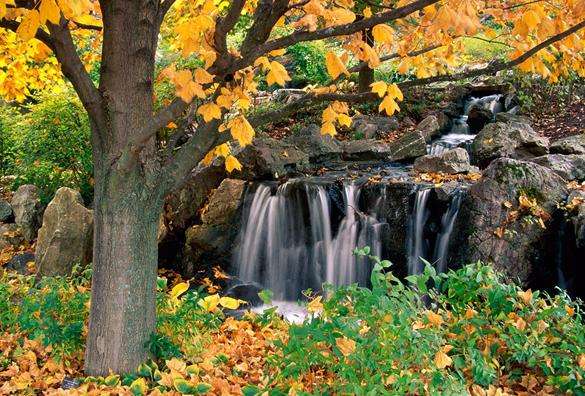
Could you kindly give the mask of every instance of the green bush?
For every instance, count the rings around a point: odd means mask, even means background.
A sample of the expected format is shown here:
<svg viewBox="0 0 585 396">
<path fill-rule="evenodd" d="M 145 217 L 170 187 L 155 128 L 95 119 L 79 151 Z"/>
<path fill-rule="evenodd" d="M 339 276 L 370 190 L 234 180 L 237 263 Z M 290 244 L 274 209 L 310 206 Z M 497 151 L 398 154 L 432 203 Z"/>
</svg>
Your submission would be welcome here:
<svg viewBox="0 0 585 396">
<path fill-rule="evenodd" d="M 36 103 L 28 104 L 21 108 L 5 107 L 0 111 L 0 154 L 2 154 L 1 173 L 16 175 L 13 189 L 24 184 L 34 184 L 40 189 L 41 199 L 45 203 L 51 200 L 58 187 L 68 186 L 79 190 L 87 203 L 92 199 L 92 158 L 90 140 L 90 130 L 88 117 L 79 100 L 70 92 L 55 95 L 39 97 Z"/>
<path fill-rule="evenodd" d="M 297 86 L 312 84 L 323 84 L 328 82 L 330 78 L 327 72 L 325 61 L 326 48 L 322 42 L 311 42 L 307 43 L 298 43 L 288 48 L 287 53 L 291 58 L 294 69 L 292 85 Z"/>
</svg>

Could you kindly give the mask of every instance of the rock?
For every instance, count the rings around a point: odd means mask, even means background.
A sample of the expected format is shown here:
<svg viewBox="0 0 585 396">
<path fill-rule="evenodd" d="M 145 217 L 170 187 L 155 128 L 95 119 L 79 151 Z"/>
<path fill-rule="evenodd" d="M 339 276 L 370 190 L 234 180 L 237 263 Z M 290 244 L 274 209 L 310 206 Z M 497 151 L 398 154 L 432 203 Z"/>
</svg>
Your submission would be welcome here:
<svg viewBox="0 0 585 396">
<path fill-rule="evenodd" d="M 426 155 L 427 151 L 427 145 L 426 138 L 420 130 L 416 130 L 406 134 L 394 142 L 390 143 L 390 149 L 392 153 L 391 157 L 393 161 L 403 161 L 412 160 L 423 155 Z"/>
<path fill-rule="evenodd" d="M 295 101 L 299 99 L 303 96 L 307 94 L 307 92 L 301 89 L 293 89 L 286 88 L 282 89 L 278 89 L 272 93 L 272 99 L 275 101 L 281 102 L 285 104 L 288 104 Z"/>
<path fill-rule="evenodd" d="M 435 137 L 440 136 L 442 128 L 436 115 L 430 115 L 421 121 L 416 127 L 417 130 L 421 132 L 425 139 L 428 144 Z"/>
<path fill-rule="evenodd" d="M 496 122 L 510 123 L 514 122 L 519 123 L 526 124 L 530 125 L 530 119 L 527 117 L 519 115 L 509 112 L 500 112 L 502 113 L 497 113 L 495 117 Z"/>
<path fill-rule="evenodd" d="M 19 228 L 16 224 L 0 224 L 0 251 L 11 246 L 16 247 L 20 245 L 25 242 L 25 240 Z"/>
<path fill-rule="evenodd" d="M 283 140 L 287 143 L 289 143 L 302 152 L 307 153 L 310 163 L 319 164 L 329 161 L 334 161 L 339 160 L 341 153 L 341 147 L 338 141 L 334 138 L 328 135 L 322 135 L 319 126 L 315 124 L 309 124 L 309 125 L 301 129 L 298 134 L 289 136 Z"/>
<path fill-rule="evenodd" d="M 233 179 L 224 179 L 218 188 L 214 191 L 210 197 L 208 206 L 201 217 L 204 224 L 231 224 L 234 220 L 234 214 L 239 208 L 241 204 L 246 185 L 245 181 Z"/>
<path fill-rule="evenodd" d="M 453 193 L 457 190 L 461 188 L 461 184 L 456 181 L 450 181 L 445 183 L 444 183 L 439 186 L 434 188 L 437 198 L 440 202 L 450 203 L 453 197 Z"/>
<path fill-rule="evenodd" d="M 570 220 L 574 228 L 575 241 L 577 248 L 581 249 L 585 249 L 585 191 L 579 190 L 573 190 L 570 194 L 566 202 L 573 208 L 570 212 Z"/>
<path fill-rule="evenodd" d="M 471 263 L 479 260 L 492 265 L 506 274 L 510 280 L 520 279 L 524 285 L 543 283 L 556 278 L 550 253 L 555 247 L 555 231 L 551 225 L 554 211 L 567 195 L 566 181 L 549 169 L 534 163 L 505 158 L 501 158 L 492 162 L 484 172 L 481 180 L 470 187 L 469 192 L 464 199 L 455 225 L 457 232 L 453 245 L 465 247 L 458 250 L 456 260 L 461 263 Z M 536 215 L 519 209 L 519 195 L 525 195 L 534 200 L 543 214 L 544 228 L 538 223 Z M 517 213 L 518 217 L 514 218 L 512 213 Z M 506 202 L 512 205 L 509 209 Z"/>
<path fill-rule="evenodd" d="M 259 285 L 251 283 L 247 283 L 243 284 L 240 284 L 233 286 L 226 291 L 225 295 L 233 298 L 242 300 L 248 302 L 248 307 L 253 307 L 262 305 L 263 303 L 262 299 L 259 297 L 259 293 L 263 290 Z"/>
<path fill-rule="evenodd" d="M 554 154 L 585 154 L 585 134 L 581 134 L 560 139 L 552 143 L 550 147 L 550 152 Z"/>
<path fill-rule="evenodd" d="M 33 185 L 21 185 L 14 194 L 11 201 L 12 211 L 13 209 L 15 223 L 19 226 L 24 237 L 29 242 L 35 239 L 37 232 L 41 225 L 41 222 L 43 209 L 38 192 L 38 188 Z"/>
<path fill-rule="evenodd" d="M 575 154 L 571 155 L 550 154 L 534 158 L 532 161 L 538 164 L 546 167 L 552 170 L 567 181 L 575 180 L 580 181 L 585 180 L 585 154 L 577 155 Z"/>
<path fill-rule="evenodd" d="M 504 98 L 504 109 L 505 111 L 509 111 L 514 108 L 519 106 L 521 104 L 520 103 L 519 99 L 515 93 L 508 93 Z"/>
<path fill-rule="evenodd" d="M 1 199 L 0 200 L 0 223 L 8 223 L 12 221 L 14 217 L 12 208 L 9 203 Z"/>
<path fill-rule="evenodd" d="M 69 275 L 74 265 L 86 265 L 92 261 L 93 225 L 93 211 L 85 208 L 79 192 L 63 186 L 56 193 L 53 199 L 46 208 L 43 218 L 43 224 L 40 229 L 35 252 L 38 274 L 44 276 Z"/>
<path fill-rule="evenodd" d="M 29 267 L 29 262 L 34 264 L 35 260 L 35 254 L 28 252 L 24 253 L 18 254 L 12 257 L 12 258 L 5 266 L 5 268 L 15 271 L 20 274 L 25 275 L 30 274 Z"/>
<path fill-rule="evenodd" d="M 524 160 L 547 154 L 549 145 L 548 139 L 540 136 L 527 124 L 514 121 L 507 123 L 498 122 L 487 124 L 475 138 L 472 144 L 471 155 L 473 162 L 477 164 L 481 167 L 486 167 L 492 160 L 502 157 Z"/>
<path fill-rule="evenodd" d="M 466 150 L 462 148 L 455 148 L 436 155 L 425 155 L 416 159 L 414 163 L 414 170 L 418 172 L 441 172 L 451 174 L 466 173 L 475 170 L 470 164 L 469 156 Z"/>
<path fill-rule="evenodd" d="M 399 127 L 399 123 L 395 117 L 388 117 L 373 115 L 358 115 L 353 118 L 351 128 L 358 134 L 367 139 L 372 139 L 381 138 L 384 133 L 395 130 Z"/>
<path fill-rule="evenodd" d="M 488 109 L 484 108 L 480 106 L 475 105 L 469 110 L 468 114 L 467 125 L 468 123 L 470 133 L 476 133 L 482 129 L 487 124 L 492 121 L 494 116 L 492 112 Z"/>
<path fill-rule="evenodd" d="M 362 139 L 360 140 L 355 140 L 345 141 L 341 143 L 342 155 L 342 160 L 353 161 L 391 160 L 392 156 L 392 149 L 390 145 L 382 141 L 371 139 Z"/>
<path fill-rule="evenodd" d="M 293 175 L 311 168 L 308 154 L 295 147 L 295 145 L 285 140 L 278 140 L 268 137 L 260 137 L 253 140 L 253 144 L 245 147 L 237 156 L 243 167 L 242 171 L 234 171 L 232 175 L 246 180 L 273 179 L 288 175 Z"/>
</svg>

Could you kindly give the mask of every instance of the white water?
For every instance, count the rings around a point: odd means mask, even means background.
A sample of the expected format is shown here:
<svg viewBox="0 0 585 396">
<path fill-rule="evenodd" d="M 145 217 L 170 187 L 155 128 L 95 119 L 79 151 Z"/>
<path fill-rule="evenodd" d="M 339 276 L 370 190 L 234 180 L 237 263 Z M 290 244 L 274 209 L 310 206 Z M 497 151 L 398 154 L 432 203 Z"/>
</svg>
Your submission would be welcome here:
<svg viewBox="0 0 585 396">
<path fill-rule="evenodd" d="M 461 205 L 462 195 L 458 190 L 452 198 L 447 211 L 444 214 L 441 221 L 441 230 L 435 246 L 434 261 L 436 266 L 437 272 L 445 272 L 448 256 L 448 252 L 449 244 L 455 221 Z"/>
<path fill-rule="evenodd" d="M 469 151 L 471 143 L 476 135 L 469 132 L 469 128 L 467 122 L 469 112 L 473 106 L 478 106 L 490 110 L 494 115 L 504 110 L 500 101 L 502 94 L 496 94 L 478 98 L 472 97 L 464 104 L 464 112 L 459 118 L 454 120 L 451 130 L 446 134 L 437 139 L 427 146 L 427 153 L 433 155 L 438 155 L 450 149 L 458 147 L 464 147 Z"/>
<path fill-rule="evenodd" d="M 408 251 L 408 274 L 420 274 L 424 266 L 421 258 L 425 258 L 426 252 L 423 231 L 429 216 L 429 212 L 427 209 L 427 203 L 431 189 L 429 188 L 417 190 L 416 194 L 414 207 L 409 226 Z"/>
</svg>

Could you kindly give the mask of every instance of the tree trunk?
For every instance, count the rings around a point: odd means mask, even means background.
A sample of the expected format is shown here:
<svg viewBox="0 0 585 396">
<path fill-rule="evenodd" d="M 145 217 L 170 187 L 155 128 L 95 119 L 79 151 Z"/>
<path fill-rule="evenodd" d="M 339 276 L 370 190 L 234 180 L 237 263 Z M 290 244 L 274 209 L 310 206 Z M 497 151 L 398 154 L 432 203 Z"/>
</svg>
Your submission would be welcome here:
<svg viewBox="0 0 585 396">
<path fill-rule="evenodd" d="M 95 222 L 91 310 L 85 360 L 85 372 L 91 375 L 107 375 L 110 370 L 117 373 L 133 373 L 140 364 L 148 358 L 147 342 L 156 329 L 155 295 L 156 289 L 157 254 L 157 229 L 162 203 L 158 197 L 153 197 L 139 174 L 129 175 L 114 174 L 105 177 L 96 190 L 94 210 Z"/>
<path fill-rule="evenodd" d="M 374 70 L 367 65 L 362 66 L 358 73 L 358 89 L 360 93 L 369 92 L 371 89 L 370 85 L 374 82 Z M 362 31 L 362 38 L 364 42 L 371 46 L 375 45 L 371 29 L 366 30 Z"/>
</svg>

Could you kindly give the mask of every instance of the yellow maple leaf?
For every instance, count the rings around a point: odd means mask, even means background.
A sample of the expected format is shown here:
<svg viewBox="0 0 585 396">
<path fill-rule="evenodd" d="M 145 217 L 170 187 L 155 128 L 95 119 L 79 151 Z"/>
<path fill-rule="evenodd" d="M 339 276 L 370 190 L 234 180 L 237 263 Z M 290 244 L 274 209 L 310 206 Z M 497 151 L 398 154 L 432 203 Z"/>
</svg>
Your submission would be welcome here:
<svg viewBox="0 0 585 396">
<path fill-rule="evenodd" d="M 518 296 L 521 298 L 524 303 L 524 304 L 528 305 L 532 299 L 533 294 L 530 288 L 526 291 L 522 291 L 518 292 Z"/>
<path fill-rule="evenodd" d="M 246 302 L 241 300 L 228 297 L 221 297 L 219 301 L 219 303 L 222 307 L 234 310 L 239 308 L 239 307 L 242 303 Z"/>
<path fill-rule="evenodd" d="M 317 314 L 323 311 L 322 297 L 320 296 L 317 297 L 307 304 L 307 311 L 311 313 Z"/>
<path fill-rule="evenodd" d="M 276 61 L 272 61 L 270 64 L 270 70 L 266 77 L 268 85 L 277 84 L 281 86 L 285 86 L 286 81 L 290 81 L 291 79 L 283 65 Z"/>
<path fill-rule="evenodd" d="M 230 173 L 235 170 L 240 170 L 243 168 L 242 167 L 241 163 L 237 160 L 237 158 L 231 155 L 228 155 L 225 160 L 225 164 L 226 170 Z"/>
<path fill-rule="evenodd" d="M 339 124 L 350 128 L 352 121 L 351 117 L 346 114 L 341 113 L 337 115 L 337 120 L 339 123 Z"/>
<path fill-rule="evenodd" d="M 321 129 L 321 133 L 322 135 L 326 135 L 335 136 L 336 134 L 336 129 L 333 123 L 331 122 L 325 122 L 324 124 L 323 122 Z"/>
<path fill-rule="evenodd" d="M 170 298 L 176 300 L 176 299 L 187 291 L 190 285 L 186 282 L 181 282 L 173 287 L 169 293 Z"/>
<path fill-rule="evenodd" d="M 427 314 L 427 319 L 429 322 L 431 324 L 438 327 L 439 326 L 443 323 L 443 319 L 442 316 L 431 311 L 428 311 Z"/>
<path fill-rule="evenodd" d="M 329 74 L 335 80 L 339 75 L 344 74 L 349 77 L 349 73 L 341 60 L 336 54 L 329 50 L 326 55 L 326 67 Z"/>
<path fill-rule="evenodd" d="M 216 104 L 212 102 L 203 105 L 198 108 L 197 113 L 203 116 L 204 122 L 208 122 L 214 119 L 221 119 L 221 108 Z"/>
<path fill-rule="evenodd" d="M 213 312 L 217 307 L 219 303 L 220 299 L 219 295 L 218 294 L 214 294 L 206 297 L 198 301 L 198 305 L 202 307 L 205 311 L 209 312 Z"/>
<path fill-rule="evenodd" d="M 387 94 L 398 100 L 398 101 L 402 101 L 404 99 L 403 94 L 397 85 L 398 84 L 389 84 L 387 88 Z"/>
<path fill-rule="evenodd" d="M 252 143 L 255 134 L 254 130 L 245 117 L 240 115 L 231 120 L 228 124 L 232 137 L 237 140 L 240 146 L 244 147 Z"/>
<path fill-rule="evenodd" d="M 381 102 L 379 106 L 379 110 L 380 112 L 384 111 L 390 116 L 401 109 L 399 107 L 391 95 L 386 95 L 382 102 Z"/>
<path fill-rule="evenodd" d="M 344 356 L 348 356 L 354 352 L 356 347 L 356 343 L 354 340 L 344 337 L 340 337 L 342 338 L 336 338 L 336 344 L 339 349 Z"/>
<path fill-rule="evenodd" d="M 27 41 L 35 37 L 37 31 L 41 23 L 39 11 L 33 9 L 29 11 L 24 17 L 21 22 L 16 31 L 17 34 L 22 40 Z"/>
<path fill-rule="evenodd" d="M 437 368 L 442 369 L 443 369 L 451 365 L 452 365 L 452 359 L 447 355 L 446 350 L 448 351 L 451 348 L 447 348 L 443 347 L 441 350 L 437 351 L 434 358 L 434 362 Z"/>
<path fill-rule="evenodd" d="M 394 32 L 394 30 L 389 26 L 384 24 L 380 24 L 375 26 L 374 26 L 372 30 L 372 34 L 376 42 L 391 43 L 393 38 Z"/>
<path fill-rule="evenodd" d="M 201 68 L 197 68 L 194 72 L 194 79 L 197 83 L 202 84 L 208 84 L 213 82 L 214 78 L 215 77 L 205 70 Z"/>
<path fill-rule="evenodd" d="M 40 19 L 40 23 L 45 23 L 47 20 L 54 24 L 59 24 L 61 12 L 55 0 L 42 0 L 39 9 Z"/>
<path fill-rule="evenodd" d="M 370 85 L 371 89 L 372 92 L 377 94 L 380 98 L 384 97 L 385 94 L 387 90 L 387 84 L 383 81 L 377 81 L 379 82 L 375 82 Z"/>
</svg>

